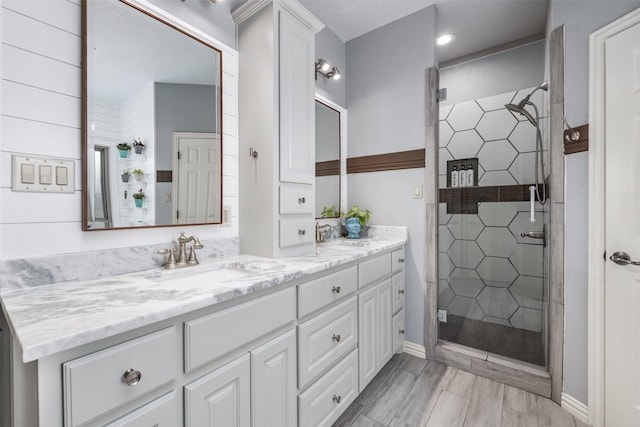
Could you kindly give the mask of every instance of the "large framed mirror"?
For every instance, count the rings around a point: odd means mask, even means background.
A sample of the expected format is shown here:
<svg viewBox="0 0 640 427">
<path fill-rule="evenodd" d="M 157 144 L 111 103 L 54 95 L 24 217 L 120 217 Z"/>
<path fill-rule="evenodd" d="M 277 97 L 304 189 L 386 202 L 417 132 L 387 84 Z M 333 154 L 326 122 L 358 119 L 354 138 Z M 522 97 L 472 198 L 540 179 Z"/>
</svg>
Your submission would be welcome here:
<svg viewBox="0 0 640 427">
<path fill-rule="evenodd" d="M 316 218 L 339 218 L 341 209 L 345 203 L 343 199 L 346 198 L 346 128 L 347 112 L 344 108 L 319 95 L 316 95 L 315 109 L 316 125 Z"/>
<path fill-rule="evenodd" d="M 222 149 L 221 52 L 206 41 L 137 5 L 134 1 L 116 0 L 83 0 L 83 230 L 221 223 L 222 197 Z"/>
</svg>

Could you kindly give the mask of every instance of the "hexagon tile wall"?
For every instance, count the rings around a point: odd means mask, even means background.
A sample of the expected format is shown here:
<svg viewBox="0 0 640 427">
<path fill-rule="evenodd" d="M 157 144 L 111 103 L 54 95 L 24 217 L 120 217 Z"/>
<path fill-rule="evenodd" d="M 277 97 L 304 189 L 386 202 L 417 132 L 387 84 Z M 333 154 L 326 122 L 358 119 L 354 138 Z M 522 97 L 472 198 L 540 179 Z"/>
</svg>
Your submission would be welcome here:
<svg viewBox="0 0 640 427">
<path fill-rule="evenodd" d="M 529 223 L 528 202 L 480 202 L 477 215 L 451 215 L 446 213 L 446 204 L 440 203 L 439 228 L 439 289 L 438 306 L 452 314 L 540 333 L 543 328 L 544 283 L 543 248 L 540 240 L 524 239 L 519 236 L 522 231 L 542 231 L 544 214 L 537 215 L 536 223 Z M 441 188 L 446 187 L 446 160 L 477 157 L 479 161 L 479 186 L 531 184 L 534 180 L 535 128 L 522 117 L 516 117 L 503 107 L 531 89 L 518 91 L 442 107 L 440 111 L 439 171 Z M 539 107 L 542 103 L 542 96 L 533 100 Z"/>
</svg>

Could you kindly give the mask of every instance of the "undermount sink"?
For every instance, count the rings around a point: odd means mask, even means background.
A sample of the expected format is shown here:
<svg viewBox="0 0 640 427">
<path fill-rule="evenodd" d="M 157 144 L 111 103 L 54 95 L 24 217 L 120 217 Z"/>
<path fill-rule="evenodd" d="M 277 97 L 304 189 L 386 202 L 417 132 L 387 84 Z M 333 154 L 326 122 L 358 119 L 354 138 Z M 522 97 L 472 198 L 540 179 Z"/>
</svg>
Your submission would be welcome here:
<svg viewBox="0 0 640 427">
<path fill-rule="evenodd" d="M 323 243 L 323 245 L 330 246 L 337 246 L 358 247 L 365 247 L 370 245 L 371 241 L 366 240 L 354 239 L 337 239 L 327 242 Z"/>
<path fill-rule="evenodd" d="M 219 266 L 215 265 L 201 265 L 190 267 L 186 267 L 173 270 L 165 270 L 146 275 L 145 278 L 164 286 L 179 287 L 201 286 L 205 285 L 210 286 L 223 285 L 227 282 L 240 280 L 255 276 L 255 273 L 235 268 Z"/>
</svg>

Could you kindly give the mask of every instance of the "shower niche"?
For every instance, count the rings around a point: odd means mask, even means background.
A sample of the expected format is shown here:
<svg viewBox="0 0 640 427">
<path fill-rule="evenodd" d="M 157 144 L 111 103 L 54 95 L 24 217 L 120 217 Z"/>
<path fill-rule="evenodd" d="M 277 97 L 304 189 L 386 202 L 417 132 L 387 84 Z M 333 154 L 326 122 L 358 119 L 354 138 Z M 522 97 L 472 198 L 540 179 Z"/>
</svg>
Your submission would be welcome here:
<svg viewBox="0 0 640 427">
<path fill-rule="evenodd" d="M 478 202 L 474 200 L 472 193 L 470 189 L 478 186 L 478 179 L 479 165 L 478 158 L 467 158 L 447 161 L 447 188 L 449 192 L 447 204 L 447 214 L 478 214 Z"/>
</svg>

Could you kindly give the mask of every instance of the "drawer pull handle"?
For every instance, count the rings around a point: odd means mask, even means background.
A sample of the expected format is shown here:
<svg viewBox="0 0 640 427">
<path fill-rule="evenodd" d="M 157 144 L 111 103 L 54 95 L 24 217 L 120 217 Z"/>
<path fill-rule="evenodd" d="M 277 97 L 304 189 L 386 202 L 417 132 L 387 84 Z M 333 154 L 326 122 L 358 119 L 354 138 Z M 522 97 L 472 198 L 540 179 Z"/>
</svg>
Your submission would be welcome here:
<svg viewBox="0 0 640 427">
<path fill-rule="evenodd" d="M 336 286 L 332 287 L 332 292 L 338 294 L 340 293 L 341 289 L 341 287 L 339 286 Z"/>
<path fill-rule="evenodd" d="M 399 258 L 398 261 L 400 263 L 404 263 L 405 261 L 405 259 L 403 258 Z"/>
<path fill-rule="evenodd" d="M 335 334 L 332 336 L 332 340 L 339 343 L 341 339 L 341 335 L 337 334 Z"/>
<path fill-rule="evenodd" d="M 336 395 L 334 394 L 332 399 L 335 403 L 340 404 L 341 402 L 341 396 Z"/>
<path fill-rule="evenodd" d="M 306 230 L 304 229 L 299 229 L 298 232 L 298 234 L 302 236 L 306 235 Z"/>
<path fill-rule="evenodd" d="M 300 197 L 302 198 L 298 198 L 298 203 L 301 204 L 305 204 L 306 202 L 306 198 L 304 197 Z"/>
<path fill-rule="evenodd" d="M 399 332 L 402 336 L 403 335 L 405 334 L 405 330 L 404 329 L 400 329 Z"/>
<path fill-rule="evenodd" d="M 142 375 L 140 371 L 132 369 L 127 369 L 124 373 L 122 378 L 123 382 L 127 384 L 129 386 L 133 386 L 137 385 L 140 381 L 142 377 Z"/>
<path fill-rule="evenodd" d="M 400 289 L 399 292 L 400 294 L 404 294 L 405 292 L 405 290 L 404 289 Z"/>
</svg>

